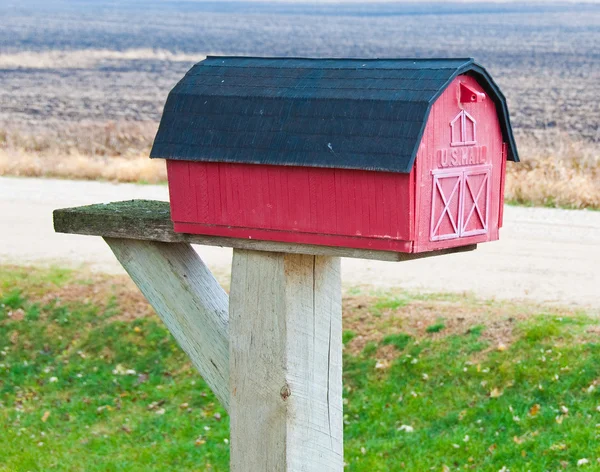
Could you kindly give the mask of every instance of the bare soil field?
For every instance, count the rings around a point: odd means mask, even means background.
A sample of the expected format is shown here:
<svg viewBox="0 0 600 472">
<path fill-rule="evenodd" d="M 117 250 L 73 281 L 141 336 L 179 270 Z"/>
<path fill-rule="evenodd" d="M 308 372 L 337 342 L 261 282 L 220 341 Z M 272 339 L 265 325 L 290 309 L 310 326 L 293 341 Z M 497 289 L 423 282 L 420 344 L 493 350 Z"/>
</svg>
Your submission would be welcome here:
<svg viewBox="0 0 600 472">
<path fill-rule="evenodd" d="M 110 2 L 102 0 L 70 2 L 27 0 L 18 4 L 0 4 L 0 174 L 67 177 L 156 182 L 166 178 L 163 164 L 146 159 L 168 91 L 192 64 L 208 54 L 314 56 L 392 57 L 472 56 L 487 67 L 498 82 L 508 99 L 524 165 L 511 166 L 507 186 L 508 198 L 519 203 L 600 208 L 600 104 L 596 96 L 600 79 L 600 5 L 596 3 L 520 3 L 466 2 L 456 3 L 330 3 L 274 2 L 136 1 Z"/>
</svg>

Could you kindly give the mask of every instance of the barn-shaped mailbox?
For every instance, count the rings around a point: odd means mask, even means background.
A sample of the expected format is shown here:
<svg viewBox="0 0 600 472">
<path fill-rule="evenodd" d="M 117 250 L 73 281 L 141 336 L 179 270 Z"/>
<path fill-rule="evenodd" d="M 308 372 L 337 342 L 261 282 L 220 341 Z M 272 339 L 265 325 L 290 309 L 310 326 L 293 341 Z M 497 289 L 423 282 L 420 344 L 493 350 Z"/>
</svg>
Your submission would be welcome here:
<svg viewBox="0 0 600 472">
<path fill-rule="evenodd" d="M 330 59 L 210 57 L 194 66 L 169 94 L 150 157 L 168 159 L 167 166 L 172 215 L 176 232 L 403 252 L 421 252 L 496 240 L 502 223 L 503 191 L 506 160 L 519 161 L 504 97 L 485 69 L 470 59 Z"/>
</svg>

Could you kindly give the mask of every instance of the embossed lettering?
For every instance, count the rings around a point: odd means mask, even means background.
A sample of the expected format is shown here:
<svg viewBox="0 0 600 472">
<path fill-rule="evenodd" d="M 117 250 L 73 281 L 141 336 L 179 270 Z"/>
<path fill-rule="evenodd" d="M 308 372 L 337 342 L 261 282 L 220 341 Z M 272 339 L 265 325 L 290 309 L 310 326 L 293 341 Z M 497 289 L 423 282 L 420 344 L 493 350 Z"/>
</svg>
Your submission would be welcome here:
<svg viewBox="0 0 600 472">
<path fill-rule="evenodd" d="M 452 149 L 451 154 L 452 159 L 451 160 L 451 166 L 456 166 L 460 165 L 460 163 L 457 149 Z"/>
<path fill-rule="evenodd" d="M 441 168 L 483 164 L 487 163 L 487 146 L 473 146 L 466 148 L 439 149 L 436 153 L 437 159 L 437 166 Z"/>
<path fill-rule="evenodd" d="M 468 165 L 469 163 L 469 159 L 470 151 L 474 148 L 464 148 L 460 151 L 462 151 L 462 157 L 461 162 L 462 160 L 462 165 Z"/>
<path fill-rule="evenodd" d="M 442 167 L 448 167 L 449 164 L 448 159 L 448 151 L 447 149 L 443 149 L 438 151 L 440 158 L 439 160 L 441 168 Z"/>
</svg>

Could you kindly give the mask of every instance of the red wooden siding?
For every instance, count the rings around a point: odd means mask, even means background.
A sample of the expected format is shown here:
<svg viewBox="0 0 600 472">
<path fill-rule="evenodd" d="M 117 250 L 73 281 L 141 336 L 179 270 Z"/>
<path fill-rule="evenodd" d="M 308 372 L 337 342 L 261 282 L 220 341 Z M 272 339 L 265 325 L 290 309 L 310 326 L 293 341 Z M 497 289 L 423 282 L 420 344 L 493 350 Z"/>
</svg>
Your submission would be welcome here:
<svg viewBox="0 0 600 472">
<path fill-rule="evenodd" d="M 412 251 L 413 227 L 413 174 L 406 174 L 337 169 L 239 164 L 168 161 L 169 186 L 173 219 L 177 231 L 205 234 L 319 244 L 381 249 L 408 252 Z"/>
<path fill-rule="evenodd" d="M 460 103 L 460 84 L 463 83 L 478 93 L 485 92 L 474 78 L 469 76 L 458 76 L 433 105 L 415 163 L 416 175 L 416 219 L 415 252 L 419 252 L 476 243 L 498 239 L 499 223 L 503 201 L 501 180 L 505 163 L 500 125 L 493 101 L 488 96 L 484 101 Z"/>
<path fill-rule="evenodd" d="M 498 224 L 499 228 L 503 227 L 504 203 L 505 184 L 506 176 L 506 170 L 508 149 L 508 145 L 505 143 L 503 143 L 503 154 L 501 176 L 500 192 L 499 213 L 499 222 Z"/>
</svg>

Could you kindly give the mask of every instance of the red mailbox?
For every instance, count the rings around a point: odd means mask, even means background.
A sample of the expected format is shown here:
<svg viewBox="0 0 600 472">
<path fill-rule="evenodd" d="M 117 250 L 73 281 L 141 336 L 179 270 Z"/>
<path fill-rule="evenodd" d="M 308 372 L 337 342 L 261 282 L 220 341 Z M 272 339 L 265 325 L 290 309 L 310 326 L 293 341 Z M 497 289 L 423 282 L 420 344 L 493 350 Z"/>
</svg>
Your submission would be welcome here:
<svg viewBox="0 0 600 472">
<path fill-rule="evenodd" d="M 502 223 L 503 191 L 506 160 L 519 161 L 504 96 L 485 69 L 470 59 L 329 59 L 210 57 L 194 66 L 169 94 L 150 157 L 166 158 L 174 231 L 230 237 L 407 252 L 421 252 L 496 240 Z"/>
</svg>

